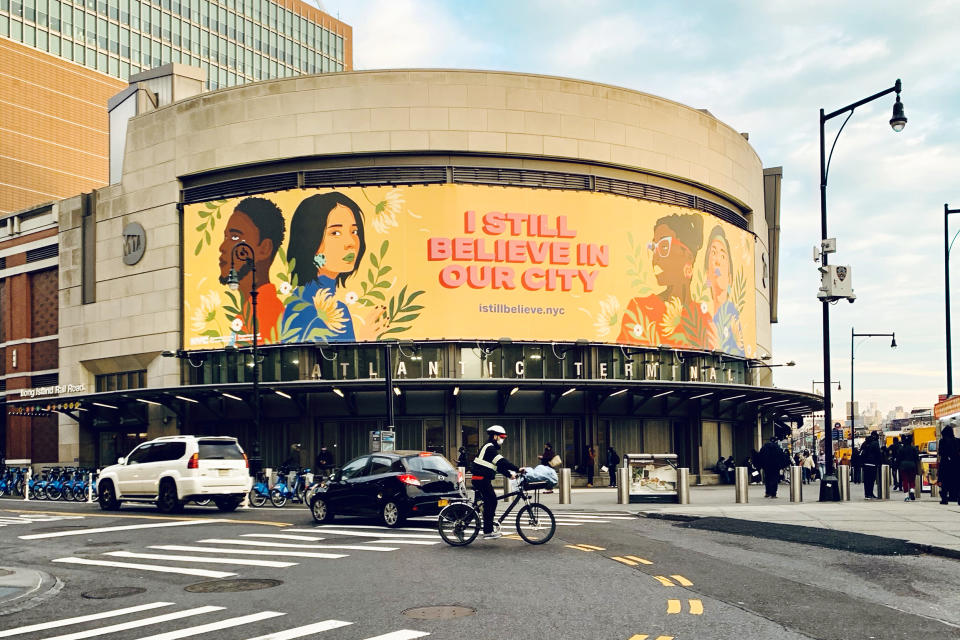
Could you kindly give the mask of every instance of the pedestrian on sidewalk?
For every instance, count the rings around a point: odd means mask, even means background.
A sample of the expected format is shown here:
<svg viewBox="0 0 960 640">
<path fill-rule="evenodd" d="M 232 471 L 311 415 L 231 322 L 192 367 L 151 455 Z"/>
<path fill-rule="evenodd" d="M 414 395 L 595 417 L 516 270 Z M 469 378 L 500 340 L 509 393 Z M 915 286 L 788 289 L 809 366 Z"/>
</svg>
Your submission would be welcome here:
<svg viewBox="0 0 960 640">
<path fill-rule="evenodd" d="M 858 448 L 854 447 L 852 451 L 851 458 L 852 480 L 853 484 L 861 484 L 862 468 L 862 461 L 860 452 Z"/>
<path fill-rule="evenodd" d="M 912 434 L 905 434 L 901 445 L 898 449 L 897 454 L 899 476 L 902 489 L 906 495 L 904 501 L 916 500 L 914 486 L 918 470 L 920 467 L 920 460 L 919 451 L 912 441 Z"/>
<path fill-rule="evenodd" d="M 861 447 L 861 458 L 863 465 L 863 475 L 865 498 L 866 500 L 876 499 L 874 492 L 876 486 L 878 471 L 882 461 L 882 454 L 879 443 L 879 432 L 873 431 L 864 442 Z"/>
<path fill-rule="evenodd" d="M 584 453 L 584 463 L 586 468 L 587 482 L 587 487 L 593 487 L 594 474 L 596 461 L 596 453 L 592 444 L 587 444 Z"/>
<path fill-rule="evenodd" d="M 960 439 L 955 438 L 953 426 L 945 426 L 942 430 L 940 440 L 938 444 L 938 479 L 941 489 L 941 504 L 948 504 L 953 499 L 960 505 Z"/>
<path fill-rule="evenodd" d="M 804 450 L 803 455 L 802 464 L 801 462 L 803 479 L 804 484 L 808 484 L 811 482 L 815 465 L 809 451 Z"/>
<path fill-rule="evenodd" d="M 891 466 L 893 478 L 893 490 L 903 490 L 902 485 L 901 476 L 899 472 L 900 467 L 899 463 L 902 450 L 904 446 L 900 438 L 895 436 L 892 440 L 891 444 L 888 449 L 889 465 Z M 909 436 L 904 435 L 904 440 Z"/>
<path fill-rule="evenodd" d="M 780 447 L 776 437 L 772 436 L 767 443 L 764 444 L 759 453 L 760 465 L 763 471 L 765 486 L 765 498 L 776 498 L 781 470 L 789 465 L 789 457 Z"/>
<path fill-rule="evenodd" d="M 607 450 L 606 463 L 609 472 L 610 480 L 609 487 L 617 487 L 616 478 L 616 469 L 621 460 L 613 446 L 608 446 Z"/>
</svg>

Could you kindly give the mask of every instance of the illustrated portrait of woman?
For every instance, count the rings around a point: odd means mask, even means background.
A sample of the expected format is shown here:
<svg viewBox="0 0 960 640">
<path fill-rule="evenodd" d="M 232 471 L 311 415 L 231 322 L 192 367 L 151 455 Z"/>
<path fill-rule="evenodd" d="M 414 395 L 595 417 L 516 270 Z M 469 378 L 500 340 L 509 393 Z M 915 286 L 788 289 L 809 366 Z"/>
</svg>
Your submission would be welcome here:
<svg viewBox="0 0 960 640">
<path fill-rule="evenodd" d="M 351 199 L 337 191 L 309 196 L 300 203 L 293 215 L 290 227 L 287 260 L 293 264 L 292 273 L 298 284 L 285 308 L 282 323 L 282 342 L 347 341 L 374 340 L 382 325 L 382 307 L 363 308 L 368 312 L 368 317 L 353 317 L 347 304 L 336 299 L 336 291 L 357 271 L 366 250 L 362 209 Z"/>
<path fill-rule="evenodd" d="M 733 268 L 729 243 L 721 226 L 717 225 L 713 228 L 708 239 L 704 259 L 704 271 L 711 299 L 710 308 L 717 335 L 718 344 L 716 349 L 735 355 L 744 356 L 744 343 L 739 311 L 732 300 Z"/>
<path fill-rule="evenodd" d="M 665 287 L 662 292 L 644 297 L 635 297 L 629 303 L 621 321 L 620 343 L 712 348 L 717 340 L 712 319 L 707 309 L 694 301 L 691 294 L 691 284 L 696 256 L 702 245 L 703 233 L 703 221 L 701 216 L 694 214 L 676 214 L 661 218 L 655 223 L 653 240 L 648 246 L 652 253 L 652 266 L 658 285 Z"/>
</svg>

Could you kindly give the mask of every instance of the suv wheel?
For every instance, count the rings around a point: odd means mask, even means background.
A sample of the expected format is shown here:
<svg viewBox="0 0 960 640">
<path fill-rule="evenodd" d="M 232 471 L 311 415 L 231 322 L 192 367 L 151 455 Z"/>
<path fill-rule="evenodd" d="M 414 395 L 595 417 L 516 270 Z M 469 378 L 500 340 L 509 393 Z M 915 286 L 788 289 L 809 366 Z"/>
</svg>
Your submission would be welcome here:
<svg viewBox="0 0 960 640">
<path fill-rule="evenodd" d="M 176 485 L 171 479 L 166 479 L 161 482 L 157 502 L 157 506 L 160 511 L 164 513 L 176 513 L 182 510 L 183 506 L 183 502 L 178 499 Z"/>
<path fill-rule="evenodd" d="M 106 481 L 101 483 L 98 493 L 98 500 L 101 510 L 108 511 L 118 510 L 120 507 L 120 503 L 116 498 L 112 482 Z"/>
<path fill-rule="evenodd" d="M 221 498 L 215 498 L 214 501 L 219 511 L 226 512 L 231 512 L 236 510 L 242 502 L 242 498 L 228 497 Z"/>
<path fill-rule="evenodd" d="M 391 528 L 398 527 L 403 523 L 404 519 L 400 505 L 393 501 L 387 501 L 382 506 L 380 511 L 381 519 L 386 526 Z"/>
</svg>

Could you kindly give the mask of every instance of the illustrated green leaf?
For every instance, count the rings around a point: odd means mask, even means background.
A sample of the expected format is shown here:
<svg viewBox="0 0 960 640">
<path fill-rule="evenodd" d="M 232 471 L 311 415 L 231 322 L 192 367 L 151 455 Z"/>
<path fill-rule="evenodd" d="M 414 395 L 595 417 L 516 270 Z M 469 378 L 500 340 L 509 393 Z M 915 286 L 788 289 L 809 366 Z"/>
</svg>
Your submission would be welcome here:
<svg viewBox="0 0 960 640">
<path fill-rule="evenodd" d="M 370 254 L 370 261 L 374 266 L 375 267 L 379 269 L 379 261 L 376 255 L 377 254 Z M 369 280 L 373 280 L 372 274 Z"/>
<path fill-rule="evenodd" d="M 404 299 L 407 289 L 407 285 L 404 285 L 404 286 L 401 290 L 398 297 L 398 307 L 403 305 Z"/>
<path fill-rule="evenodd" d="M 195 255 L 199 255 L 200 252 L 203 246 L 203 240 L 202 237 L 195 249 Z"/>
<path fill-rule="evenodd" d="M 403 316 L 392 321 L 395 324 L 400 324 L 412 321 L 419 317 L 420 313 L 415 313 Z"/>
<path fill-rule="evenodd" d="M 376 298 L 382 301 L 385 301 L 385 295 L 381 292 L 376 290 L 372 290 L 367 293 L 368 297 Z"/>
<path fill-rule="evenodd" d="M 381 246 L 380 251 L 380 258 L 383 258 L 386 253 L 388 248 L 389 242 L 388 240 L 384 240 Z"/>
<path fill-rule="evenodd" d="M 201 231 L 205 228 L 206 224 L 207 223 L 202 223 L 196 227 L 196 231 Z"/>
<path fill-rule="evenodd" d="M 388 313 L 388 317 L 392 318 L 394 316 L 395 298 L 391 298 L 389 302 Z"/>
<path fill-rule="evenodd" d="M 205 238 L 208 245 L 211 241 L 211 237 L 209 231 L 204 231 Z"/>
<path fill-rule="evenodd" d="M 205 208 L 209 210 L 213 210 L 218 209 L 220 205 L 215 203 L 216 202 L 208 202 L 204 204 Z"/>
<path fill-rule="evenodd" d="M 237 315 L 241 312 L 237 308 L 230 306 L 224 306 L 223 309 L 229 313 L 236 315 Z"/>
<path fill-rule="evenodd" d="M 392 327 L 382 333 L 378 337 L 388 334 L 401 332 L 409 330 L 412 327 L 408 326 L 404 326 L 402 327 Z"/>
<path fill-rule="evenodd" d="M 407 312 L 418 311 L 424 309 L 424 306 L 420 305 L 408 305 L 399 310 L 402 312 Z"/>
<path fill-rule="evenodd" d="M 203 336 L 214 338 L 219 337 L 219 333 L 215 330 L 211 329 L 207 330 L 200 334 Z"/>
<path fill-rule="evenodd" d="M 411 294 L 407 300 L 408 304 L 412 302 L 416 298 L 421 295 L 425 293 L 426 292 L 422 290 L 418 290 Z"/>
<path fill-rule="evenodd" d="M 365 282 L 361 282 L 361 288 L 365 296 L 367 292 L 367 282 L 363 281 Z"/>
<path fill-rule="evenodd" d="M 210 218 L 210 230 L 214 230 L 215 226 L 215 222 L 217 220 L 214 218 Z"/>
<path fill-rule="evenodd" d="M 377 281 L 374 277 L 372 269 L 368 269 L 368 275 L 367 273 L 368 281 L 372 283 Z"/>
<path fill-rule="evenodd" d="M 375 287 L 380 288 L 389 288 L 390 286 L 390 282 L 388 281 L 381 281 L 376 283 Z"/>
</svg>

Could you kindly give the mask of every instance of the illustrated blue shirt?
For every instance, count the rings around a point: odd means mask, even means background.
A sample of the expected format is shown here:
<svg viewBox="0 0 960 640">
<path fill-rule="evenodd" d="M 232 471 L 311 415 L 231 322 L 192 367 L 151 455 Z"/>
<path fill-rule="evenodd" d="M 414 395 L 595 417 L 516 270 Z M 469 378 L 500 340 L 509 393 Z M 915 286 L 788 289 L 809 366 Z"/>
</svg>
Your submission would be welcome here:
<svg viewBox="0 0 960 640">
<path fill-rule="evenodd" d="M 738 344 L 734 327 L 739 325 L 739 313 L 735 305 L 729 299 L 720 306 L 713 318 L 718 331 L 720 344 L 718 350 L 734 355 L 744 356 L 744 349 Z"/>
<path fill-rule="evenodd" d="M 294 290 L 284 311 L 282 323 L 282 343 L 346 341 L 355 341 L 355 334 L 349 310 L 345 303 L 334 300 L 336 280 L 320 274 L 316 279 Z"/>
</svg>

